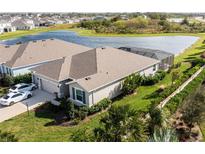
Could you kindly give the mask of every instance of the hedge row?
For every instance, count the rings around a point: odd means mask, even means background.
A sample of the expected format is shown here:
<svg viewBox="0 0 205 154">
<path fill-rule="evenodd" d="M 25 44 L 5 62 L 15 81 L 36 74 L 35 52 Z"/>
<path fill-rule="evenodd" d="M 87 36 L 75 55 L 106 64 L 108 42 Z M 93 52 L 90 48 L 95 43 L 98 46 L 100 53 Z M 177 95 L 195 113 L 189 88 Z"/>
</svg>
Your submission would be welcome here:
<svg viewBox="0 0 205 154">
<path fill-rule="evenodd" d="M 15 84 L 22 83 L 31 83 L 32 81 L 32 77 L 31 73 L 27 73 L 29 74 L 20 75 L 16 76 L 15 77 L 11 76 L 8 75 L 3 78 L 2 77 L 1 84 L 4 86 L 11 86 Z"/>
<path fill-rule="evenodd" d="M 198 87 L 202 84 L 205 78 L 205 70 L 201 70 L 203 71 L 192 81 L 179 93 L 174 96 L 176 97 L 171 98 L 169 102 L 165 105 L 165 108 L 169 110 L 171 114 L 175 113 L 179 106 L 180 105 L 184 102 L 185 98 L 187 98 L 187 96 L 189 96 L 195 92 Z"/>
<path fill-rule="evenodd" d="M 196 72 L 200 69 L 200 66 L 197 65 L 197 66 L 191 68 L 184 72 L 183 71 L 183 75 L 177 80 L 176 80 L 174 84 L 169 86 L 162 90 L 159 89 L 155 92 L 149 96 L 147 97 L 149 98 L 153 98 L 155 99 L 151 101 L 153 102 L 151 103 L 158 104 L 165 99 L 170 95 L 181 85 L 187 80 Z"/>
</svg>

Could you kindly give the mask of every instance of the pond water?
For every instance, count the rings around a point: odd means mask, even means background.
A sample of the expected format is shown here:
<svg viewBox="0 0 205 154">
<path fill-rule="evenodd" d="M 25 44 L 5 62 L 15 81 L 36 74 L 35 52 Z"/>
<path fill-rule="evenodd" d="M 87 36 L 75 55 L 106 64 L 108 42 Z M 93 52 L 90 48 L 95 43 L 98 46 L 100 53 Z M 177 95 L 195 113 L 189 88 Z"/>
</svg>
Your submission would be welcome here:
<svg viewBox="0 0 205 154">
<path fill-rule="evenodd" d="M 115 47 L 129 46 L 136 47 L 155 49 L 163 50 L 175 54 L 177 54 L 190 46 L 197 41 L 198 37 L 190 36 L 167 36 L 147 37 L 93 37 L 79 36 L 77 33 L 69 31 L 53 31 L 49 32 L 46 32 L 40 33 L 33 35 L 29 35 L 13 39 L 6 40 L 0 41 L 0 44 L 10 45 L 15 44 L 18 42 L 25 42 L 29 41 L 46 39 L 53 38 L 59 39 L 83 45 L 95 48 L 96 47 L 110 46 Z"/>
</svg>

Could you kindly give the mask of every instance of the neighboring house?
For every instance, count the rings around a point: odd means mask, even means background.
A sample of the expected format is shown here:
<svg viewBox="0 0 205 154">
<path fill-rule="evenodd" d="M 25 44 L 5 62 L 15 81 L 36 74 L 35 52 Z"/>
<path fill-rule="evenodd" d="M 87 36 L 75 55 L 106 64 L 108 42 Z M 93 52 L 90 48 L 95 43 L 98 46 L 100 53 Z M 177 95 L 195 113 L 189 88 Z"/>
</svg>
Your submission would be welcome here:
<svg viewBox="0 0 205 154">
<path fill-rule="evenodd" d="M 93 49 L 77 54 L 59 59 L 36 67 L 31 69 L 33 73 L 33 82 L 38 85 L 39 88 L 46 91 L 50 93 L 56 93 L 60 97 L 67 96 L 72 101 L 80 105 L 85 104 L 89 106 L 95 104 L 104 98 L 109 98 L 111 99 L 121 94 L 122 83 L 125 77 L 133 73 L 138 73 L 146 76 L 155 74 L 158 68 L 159 61 L 154 59 L 116 49 L 114 48 L 107 47 L 105 48 L 99 48 Z"/>
<path fill-rule="evenodd" d="M 30 30 L 34 28 L 35 28 L 34 22 L 31 20 L 23 19 L 19 19 L 14 21 L 11 23 L 12 26 L 16 28 L 16 30 Z"/>
<path fill-rule="evenodd" d="M 160 61 L 159 69 L 166 70 L 171 67 L 174 63 L 174 54 L 167 52 L 159 50 L 149 49 L 144 48 L 128 47 L 121 47 L 118 49 L 120 49 L 130 52 L 144 56 L 148 57 L 153 58 Z"/>
<path fill-rule="evenodd" d="M 4 33 L 5 32 L 11 32 L 16 31 L 16 28 L 12 26 L 11 27 L 11 23 L 4 21 L 0 21 L 0 34 Z"/>
<path fill-rule="evenodd" d="M 21 74 L 29 73 L 30 71 L 29 69 L 48 62 L 51 61 L 64 57 L 69 56 L 71 56 L 78 53 L 89 50 L 90 48 L 83 46 L 67 42 L 60 40 L 53 39 L 49 39 L 47 40 L 33 41 L 17 45 L 5 46 L 0 46 L 0 74 L 8 74 L 14 76 Z"/>
</svg>

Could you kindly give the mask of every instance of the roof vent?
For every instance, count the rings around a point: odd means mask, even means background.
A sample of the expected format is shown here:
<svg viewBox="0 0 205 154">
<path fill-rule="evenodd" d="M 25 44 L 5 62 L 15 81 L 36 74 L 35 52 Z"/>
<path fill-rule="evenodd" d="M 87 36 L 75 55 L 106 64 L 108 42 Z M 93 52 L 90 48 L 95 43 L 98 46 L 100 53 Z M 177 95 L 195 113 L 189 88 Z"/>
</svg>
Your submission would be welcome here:
<svg viewBox="0 0 205 154">
<path fill-rule="evenodd" d="M 86 77 L 85 80 L 90 80 L 92 78 L 90 77 Z"/>
</svg>

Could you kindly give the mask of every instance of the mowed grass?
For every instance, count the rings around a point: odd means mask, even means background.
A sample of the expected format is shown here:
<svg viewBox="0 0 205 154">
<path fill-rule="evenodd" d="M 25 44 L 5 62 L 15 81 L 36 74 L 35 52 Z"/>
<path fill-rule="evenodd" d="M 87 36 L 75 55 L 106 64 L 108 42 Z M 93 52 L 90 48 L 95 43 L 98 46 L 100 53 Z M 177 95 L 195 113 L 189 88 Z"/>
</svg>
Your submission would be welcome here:
<svg viewBox="0 0 205 154">
<path fill-rule="evenodd" d="M 4 131 L 8 131 L 16 135 L 19 141 L 70 141 L 70 135 L 75 131 L 79 129 L 86 128 L 91 131 L 99 125 L 99 119 L 106 113 L 99 114 L 86 121 L 82 122 L 77 126 L 73 127 L 53 126 L 45 126 L 49 123 L 53 121 L 52 116 L 53 118 L 53 113 L 44 113 L 43 112 L 41 116 L 37 116 L 34 111 L 31 111 L 29 117 L 27 113 L 22 114 L 7 121 L 0 123 L 0 130 Z M 125 97 L 115 101 L 113 105 L 126 105 L 126 104 L 130 105 L 133 109 L 147 111 L 148 108 L 152 100 L 144 98 L 148 95 L 152 93 L 156 90 L 162 85 L 166 86 L 171 84 L 171 77 L 169 73 L 161 82 L 153 86 L 142 86 L 137 89 L 135 94 Z M 184 62 L 188 57 L 196 57 L 204 50 L 202 42 L 205 38 L 205 35 L 202 34 L 198 35 L 200 38 L 193 46 L 189 48 L 183 53 L 176 57 L 176 62 L 183 62 L 179 69 L 181 73 L 189 67 L 190 67 L 190 63 Z"/>
</svg>

